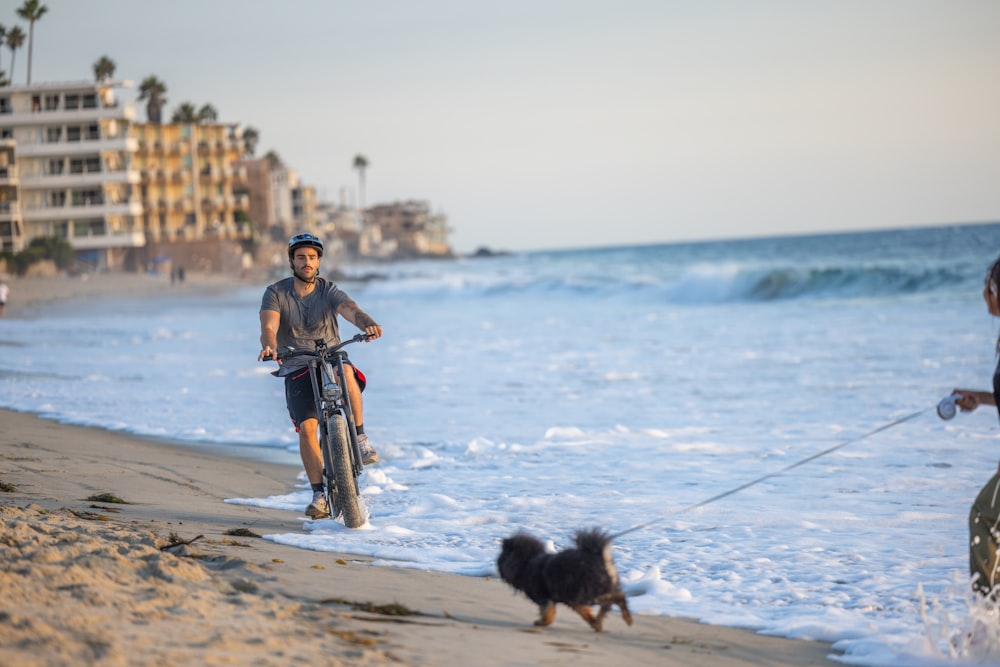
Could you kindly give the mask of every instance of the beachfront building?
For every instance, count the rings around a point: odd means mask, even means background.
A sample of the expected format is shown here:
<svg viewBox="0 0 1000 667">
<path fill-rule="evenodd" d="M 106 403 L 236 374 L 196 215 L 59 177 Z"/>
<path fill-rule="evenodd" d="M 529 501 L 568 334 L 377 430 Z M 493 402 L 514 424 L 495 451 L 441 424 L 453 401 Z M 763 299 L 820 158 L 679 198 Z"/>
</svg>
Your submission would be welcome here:
<svg viewBox="0 0 1000 667">
<path fill-rule="evenodd" d="M 20 209 L 19 178 L 16 157 L 16 142 L 12 139 L 0 139 L 0 251 L 18 252 L 24 249 L 25 241 Z"/>
<path fill-rule="evenodd" d="M 290 189 L 293 226 L 297 229 L 305 229 L 317 234 L 320 230 L 319 225 L 318 205 L 315 187 L 302 184 L 296 176 L 294 186 Z"/>
<path fill-rule="evenodd" d="M 447 240 L 449 230 L 446 215 L 433 213 L 428 202 L 421 200 L 410 200 L 402 202 L 373 206 L 364 210 L 364 226 L 361 239 L 361 254 L 387 258 L 444 257 L 451 256 L 452 252 Z"/>
<path fill-rule="evenodd" d="M 286 167 L 276 155 L 272 154 L 258 159 L 246 159 L 237 165 L 246 173 L 246 190 L 249 195 L 249 216 L 252 221 L 257 237 L 275 242 L 282 242 L 294 233 L 305 231 L 319 234 L 316 194 L 315 187 L 303 185 L 296 172 Z"/>
<path fill-rule="evenodd" d="M 146 268 L 163 272 L 181 266 L 202 271 L 228 270 L 241 265 L 242 244 L 254 236 L 250 218 L 250 199 L 247 189 L 247 170 L 239 165 L 244 157 L 244 144 L 240 126 L 209 123 L 181 123 L 159 124 L 134 124 L 133 131 L 137 141 L 135 162 L 141 175 L 140 190 L 143 206 L 142 227 L 147 243 Z"/>
<path fill-rule="evenodd" d="M 170 124 L 136 124 L 135 131 L 138 142 L 137 163 L 141 173 L 141 191 L 144 208 L 144 230 L 150 242 L 186 240 L 191 241 L 207 237 L 250 238 L 249 199 L 246 194 L 233 194 L 245 182 L 246 174 L 235 165 L 242 159 L 244 151 L 240 128 L 232 125 L 174 123 Z"/>
<path fill-rule="evenodd" d="M 0 234 L 14 251 L 36 237 L 58 237 L 67 240 L 81 258 L 100 268 L 134 268 L 140 261 L 145 241 L 142 225 L 142 207 L 138 190 L 140 175 L 133 162 L 138 143 L 130 133 L 135 108 L 118 102 L 116 90 L 130 83 L 96 82 L 43 83 L 0 88 L 0 140 L 13 143 L 15 149 L 9 152 L 8 162 L 16 155 L 16 188 L 11 188 L 10 176 L 4 181 L 6 195 L 15 201 L 0 218 Z"/>
<path fill-rule="evenodd" d="M 245 192 L 249 198 L 249 215 L 257 236 L 265 240 L 278 241 L 285 236 L 284 223 L 281 218 L 274 186 L 272 171 L 275 164 L 272 159 L 266 157 L 255 159 L 245 159 L 237 165 L 246 176 L 246 187 Z M 289 208 L 288 214 L 289 218 L 291 213 Z"/>
</svg>

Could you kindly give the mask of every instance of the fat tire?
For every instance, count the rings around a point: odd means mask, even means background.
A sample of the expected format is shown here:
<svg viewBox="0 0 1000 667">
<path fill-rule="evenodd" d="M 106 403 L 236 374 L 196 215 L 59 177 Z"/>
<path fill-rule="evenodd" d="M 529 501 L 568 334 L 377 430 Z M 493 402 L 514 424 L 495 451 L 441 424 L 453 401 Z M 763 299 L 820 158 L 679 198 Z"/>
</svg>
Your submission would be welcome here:
<svg viewBox="0 0 1000 667">
<path fill-rule="evenodd" d="M 343 517 L 345 525 L 349 528 L 359 528 L 366 523 L 367 518 L 365 509 L 359 499 L 357 481 L 353 473 L 352 459 L 350 452 L 351 444 L 348 434 L 347 424 L 343 415 L 335 414 L 330 418 L 327 427 L 335 484 L 335 505 Z"/>
<path fill-rule="evenodd" d="M 337 504 L 334 492 L 336 485 L 335 478 L 333 472 L 335 468 L 332 450 L 332 439 L 330 431 L 332 420 L 325 423 L 321 421 L 319 429 L 320 447 L 323 463 L 322 479 L 331 518 L 336 518 L 340 516 L 341 510 Z"/>
</svg>

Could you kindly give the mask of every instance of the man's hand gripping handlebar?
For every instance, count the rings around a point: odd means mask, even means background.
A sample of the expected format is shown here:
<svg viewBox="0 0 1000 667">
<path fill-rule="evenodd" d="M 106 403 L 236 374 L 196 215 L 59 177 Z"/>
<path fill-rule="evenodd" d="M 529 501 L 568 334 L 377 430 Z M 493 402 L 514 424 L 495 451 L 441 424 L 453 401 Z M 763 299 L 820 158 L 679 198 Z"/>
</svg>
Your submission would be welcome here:
<svg viewBox="0 0 1000 667">
<path fill-rule="evenodd" d="M 265 346 L 262 350 L 258 357 L 258 361 L 265 361 L 276 360 L 280 366 L 284 359 L 290 356 L 301 355 L 316 354 L 311 351 L 297 351 L 290 348 L 288 352 L 275 354 L 274 350 L 269 346 Z M 354 343 L 367 342 L 378 337 L 377 335 L 366 333 L 358 333 L 350 339 L 343 341 L 337 345 L 327 350 L 327 352 L 334 352 L 350 344 Z"/>
</svg>

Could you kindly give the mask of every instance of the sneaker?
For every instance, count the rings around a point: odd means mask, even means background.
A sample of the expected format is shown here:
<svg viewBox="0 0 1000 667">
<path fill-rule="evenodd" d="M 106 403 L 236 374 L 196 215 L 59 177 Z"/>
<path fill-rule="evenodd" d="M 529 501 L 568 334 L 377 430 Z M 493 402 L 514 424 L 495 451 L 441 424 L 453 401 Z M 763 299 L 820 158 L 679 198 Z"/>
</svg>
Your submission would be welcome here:
<svg viewBox="0 0 1000 667">
<path fill-rule="evenodd" d="M 362 457 L 362 461 L 364 465 L 370 465 L 379 461 L 379 457 L 377 453 L 370 444 L 366 434 L 362 434 L 358 436 L 358 442 Z"/>
<path fill-rule="evenodd" d="M 312 519 L 318 519 L 330 516 L 329 506 L 325 497 L 321 494 L 316 494 L 308 506 L 305 511 L 306 516 Z"/>
</svg>

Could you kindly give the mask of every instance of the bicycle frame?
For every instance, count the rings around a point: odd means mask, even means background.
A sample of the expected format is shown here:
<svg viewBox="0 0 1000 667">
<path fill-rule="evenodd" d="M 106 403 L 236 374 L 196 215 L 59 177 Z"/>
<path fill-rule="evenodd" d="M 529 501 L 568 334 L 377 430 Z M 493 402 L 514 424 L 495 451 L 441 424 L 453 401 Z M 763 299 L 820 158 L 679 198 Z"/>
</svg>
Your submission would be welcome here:
<svg viewBox="0 0 1000 667">
<path fill-rule="evenodd" d="M 361 341 L 368 338 L 362 334 L 353 339 L 343 342 L 332 348 L 328 348 L 323 340 L 316 341 L 316 356 L 309 361 L 311 382 L 321 429 L 325 429 L 330 417 L 339 412 L 344 415 L 348 428 L 348 432 L 351 445 L 352 474 L 355 478 L 360 475 L 363 467 L 358 437 L 345 376 L 344 360 L 348 354 L 341 349 L 348 344 L 360 341 L 354 340 L 361 336 Z"/>
</svg>

